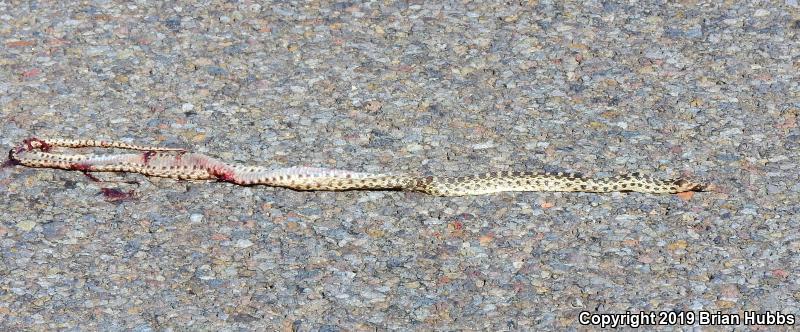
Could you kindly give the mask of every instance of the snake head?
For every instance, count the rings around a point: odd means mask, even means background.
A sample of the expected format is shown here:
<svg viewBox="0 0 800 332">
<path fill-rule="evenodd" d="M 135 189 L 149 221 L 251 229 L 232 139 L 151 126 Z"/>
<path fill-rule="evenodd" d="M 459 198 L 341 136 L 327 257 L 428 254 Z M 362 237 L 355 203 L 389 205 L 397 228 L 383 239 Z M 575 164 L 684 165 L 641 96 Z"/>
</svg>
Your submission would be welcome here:
<svg viewBox="0 0 800 332">
<path fill-rule="evenodd" d="M 706 190 L 707 186 L 704 184 L 692 182 L 685 179 L 680 179 L 676 181 L 675 180 L 674 184 L 677 188 L 677 192 L 687 192 L 692 191 L 701 192 Z"/>
</svg>

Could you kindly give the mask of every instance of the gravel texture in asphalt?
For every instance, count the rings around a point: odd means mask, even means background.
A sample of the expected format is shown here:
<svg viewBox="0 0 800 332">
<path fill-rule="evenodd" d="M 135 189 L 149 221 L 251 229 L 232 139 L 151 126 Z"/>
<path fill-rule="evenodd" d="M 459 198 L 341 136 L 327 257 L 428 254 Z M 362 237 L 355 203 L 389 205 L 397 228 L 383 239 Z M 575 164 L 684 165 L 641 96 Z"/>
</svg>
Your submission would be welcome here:
<svg viewBox="0 0 800 332">
<path fill-rule="evenodd" d="M 97 174 L 107 182 L 94 182 L 77 172 L 9 166 L 0 171 L 0 330 L 274 330 L 331 331 L 391 329 L 503 330 L 579 328 L 579 312 L 608 313 L 706 310 L 733 313 L 749 310 L 800 314 L 800 171 L 800 6 L 793 0 L 754 5 L 747 1 L 639 3 L 534 1 L 475 2 L 439 1 L 302 2 L 206 1 L 201 4 L 104 0 L 75 2 L 0 1 L 0 146 L 8 150 L 29 136 L 120 140 L 140 144 L 184 147 L 234 162 L 282 167 L 305 165 L 373 172 L 386 171 L 444 175 L 464 175 L 498 170 L 571 171 L 599 177 L 636 171 L 664 178 L 684 175 L 714 183 L 716 191 L 690 195 L 507 193 L 486 196 L 443 198 L 400 192 L 301 192 L 275 188 L 149 178 L 131 174 Z M 100 194 L 104 187 L 134 194 L 120 201 Z M 138 180 L 138 186 L 118 181 Z"/>
</svg>

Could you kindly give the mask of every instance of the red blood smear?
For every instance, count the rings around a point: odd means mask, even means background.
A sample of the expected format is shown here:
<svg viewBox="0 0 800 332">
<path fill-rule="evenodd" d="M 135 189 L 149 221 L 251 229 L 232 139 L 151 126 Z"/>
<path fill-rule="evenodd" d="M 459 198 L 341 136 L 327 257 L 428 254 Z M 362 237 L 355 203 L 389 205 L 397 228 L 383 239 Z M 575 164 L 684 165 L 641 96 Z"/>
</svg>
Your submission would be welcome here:
<svg viewBox="0 0 800 332">
<path fill-rule="evenodd" d="M 73 170 L 80 171 L 87 177 L 93 181 L 98 182 L 103 182 L 98 178 L 89 173 L 92 169 L 91 170 L 91 165 L 83 164 L 71 164 L 70 166 L 70 170 Z"/>
<path fill-rule="evenodd" d="M 27 147 L 29 151 L 35 149 L 39 149 L 44 152 L 50 151 L 52 147 L 50 144 L 48 144 L 42 140 L 35 137 L 33 137 L 23 140 L 23 142 Z M 35 148 L 31 143 L 36 142 L 40 144 L 40 146 Z"/>
<path fill-rule="evenodd" d="M 143 153 L 143 160 L 144 164 L 148 164 L 153 155 L 157 152 L 153 151 L 148 151 Z"/>
<path fill-rule="evenodd" d="M 211 171 L 211 175 L 215 177 L 220 181 L 232 182 L 236 182 L 234 176 L 232 172 L 216 169 L 212 169 Z"/>
<path fill-rule="evenodd" d="M 100 188 L 101 192 L 105 197 L 107 201 L 112 202 L 127 200 L 131 199 L 134 195 L 134 191 L 132 190 L 128 192 L 124 192 L 118 189 L 112 188 Z"/>
<path fill-rule="evenodd" d="M 101 180 L 90 173 L 84 171 L 83 174 L 91 180 L 95 182 L 102 182 Z"/>
<path fill-rule="evenodd" d="M 86 164 L 71 164 L 70 166 L 70 170 L 74 170 L 86 172 L 91 171 L 91 166 Z"/>
</svg>

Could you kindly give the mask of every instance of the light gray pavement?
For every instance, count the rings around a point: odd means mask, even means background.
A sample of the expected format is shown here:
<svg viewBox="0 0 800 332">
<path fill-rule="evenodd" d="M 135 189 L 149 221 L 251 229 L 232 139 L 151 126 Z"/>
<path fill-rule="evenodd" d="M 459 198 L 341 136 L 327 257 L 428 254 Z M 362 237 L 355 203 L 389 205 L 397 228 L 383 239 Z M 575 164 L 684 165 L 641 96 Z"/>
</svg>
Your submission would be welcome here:
<svg viewBox="0 0 800 332">
<path fill-rule="evenodd" d="M 102 179 L 139 179 L 141 186 L 92 182 L 79 173 L 11 167 L 0 170 L 0 330 L 303 330 L 505 330 L 578 328 L 579 312 L 779 310 L 799 315 L 800 227 L 799 140 L 800 8 L 795 0 L 752 5 L 747 1 L 614 4 L 594 1 L 563 2 L 345 2 L 333 3 L 226 1 L 154 5 L 144 1 L 0 2 L 0 146 L 7 150 L 29 136 L 112 139 L 147 144 L 185 147 L 231 161 L 273 166 L 310 165 L 362 171 L 386 171 L 457 175 L 496 170 L 564 170 L 599 176 L 638 171 L 660 177 L 687 175 L 714 183 L 719 191 L 687 195 L 512 193 L 476 197 L 438 198 L 403 192 L 308 192 L 103 174 Z M 136 200 L 109 202 L 99 193 L 102 187 L 136 191 Z"/>
</svg>

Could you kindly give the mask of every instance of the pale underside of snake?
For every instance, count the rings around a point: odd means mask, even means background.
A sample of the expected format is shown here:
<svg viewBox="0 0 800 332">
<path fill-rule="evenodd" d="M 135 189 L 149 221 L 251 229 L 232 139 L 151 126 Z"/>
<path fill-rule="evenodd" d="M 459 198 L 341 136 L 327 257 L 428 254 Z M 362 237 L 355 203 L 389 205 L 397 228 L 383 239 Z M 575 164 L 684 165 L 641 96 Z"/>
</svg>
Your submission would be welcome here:
<svg viewBox="0 0 800 332">
<path fill-rule="evenodd" d="M 206 155 L 188 152 L 184 149 L 141 146 L 116 141 L 48 139 L 30 138 L 9 152 L 10 163 L 30 167 L 49 168 L 90 172 L 130 172 L 151 176 L 189 180 L 212 180 L 228 182 L 240 185 L 264 185 L 308 191 L 324 190 L 329 191 L 358 190 L 399 190 L 420 192 L 437 196 L 452 196 L 479 195 L 512 191 L 556 192 L 638 192 L 654 194 L 667 194 L 705 190 L 705 185 L 684 179 L 659 180 L 636 173 L 604 178 L 589 178 L 569 173 L 519 172 L 491 172 L 480 175 L 453 177 L 419 176 L 404 174 L 378 174 L 325 168 L 303 167 L 294 167 L 278 169 L 230 164 Z M 137 153 L 99 155 L 95 154 L 72 154 L 56 153 L 53 149 L 58 148 L 82 148 L 86 147 L 137 150 Z"/>
</svg>

